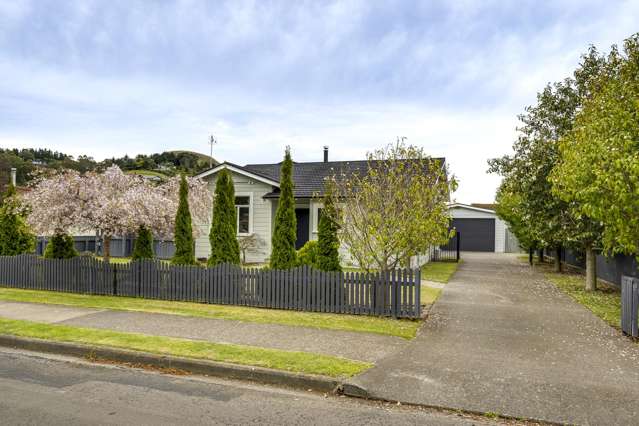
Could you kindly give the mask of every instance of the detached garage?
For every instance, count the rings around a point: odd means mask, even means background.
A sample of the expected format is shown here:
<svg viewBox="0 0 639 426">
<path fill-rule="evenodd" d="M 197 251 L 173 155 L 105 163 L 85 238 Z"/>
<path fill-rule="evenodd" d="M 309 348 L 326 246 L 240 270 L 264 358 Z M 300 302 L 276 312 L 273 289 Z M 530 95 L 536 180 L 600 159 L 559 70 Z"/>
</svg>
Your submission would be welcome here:
<svg viewBox="0 0 639 426">
<path fill-rule="evenodd" d="M 459 232 L 461 237 L 460 246 L 461 251 L 498 252 L 515 252 L 519 251 L 518 244 L 507 228 L 505 222 L 498 218 L 494 210 L 488 208 L 457 203 L 449 205 L 449 209 L 452 218 L 451 227 L 453 227 Z"/>
</svg>

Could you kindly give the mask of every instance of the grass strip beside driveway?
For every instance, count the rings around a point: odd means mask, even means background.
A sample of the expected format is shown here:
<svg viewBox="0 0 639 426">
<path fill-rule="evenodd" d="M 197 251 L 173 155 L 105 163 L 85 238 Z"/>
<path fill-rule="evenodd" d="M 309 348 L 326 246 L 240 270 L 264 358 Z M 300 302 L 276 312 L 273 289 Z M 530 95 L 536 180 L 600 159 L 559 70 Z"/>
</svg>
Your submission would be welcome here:
<svg viewBox="0 0 639 426">
<path fill-rule="evenodd" d="M 458 268 L 459 262 L 430 262 L 423 265 L 421 269 L 421 276 L 423 280 L 441 283 L 447 283 Z M 442 289 L 438 287 L 432 287 L 422 282 L 420 296 L 421 305 L 429 305 L 434 303 L 440 296 Z"/>
<path fill-rule="evenodd" d="M 439 297 L 441 293 L 442 289 L 438 288 L 431 287 L 424 284 L 423 283 L 421 287 L 420 298 L 420 303 L 423 305 L 429 305 L 434 303 Z"/>
<path fill-rule="evenodd" d="M 461 261 L 459 262 L 429 262 L 423 265 L 421 269 L 421 278 L 425 280 L 443 283 L 447 283 L 456 271 Z"/>
<path fill-rule="evenodd" d="M 197 303 L 168 301 L 114 296 L 101 296 L 34 290 L 26 290 L 0 287 L 0 300 L 74 306 L 90 308 L 157 313 L 249 322 L 264 323 L 370 333 L 397 336 L 408 339 L 414 338 L 421 322 L 414 320 L 401 320 L 379 317 L 307 312 Z"/>
<path fill-rule="evenodd" d="M 609 285 L 598 282 L 598 290 L 591 292 L 585 291 L 584 276 L 582 275 L 567 273 L 554 273 L 548 272 L 544 274 L 548 280 L 569 296 L 579 303 L 583 305 L 612 326 L 619 328 L 621 315 L 621 296 L 619 290 Z"/>
<path fill-rule="evenodd" d="M 370 368 L 373 364 L 324 355 L 302 352 L 286 351 L 239 345 L 214 343 L 184 339 L 118 332 L 107 330 L 58 325 L 45 324 L 27 321 L 6 319 L 0 318 L 0 334 L 65 342 L 79 343 L 147 352 L 158 354 L 192 358 L 275 369 L 295 372 L 333 377 L 349 377 Z"/>
</svg>

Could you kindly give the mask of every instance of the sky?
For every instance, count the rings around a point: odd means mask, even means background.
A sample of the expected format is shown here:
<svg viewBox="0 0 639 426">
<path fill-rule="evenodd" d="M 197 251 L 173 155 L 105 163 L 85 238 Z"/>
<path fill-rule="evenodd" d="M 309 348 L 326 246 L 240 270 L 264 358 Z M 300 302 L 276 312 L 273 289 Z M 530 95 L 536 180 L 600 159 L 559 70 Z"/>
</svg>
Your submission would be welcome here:
<svg viewBox="0 0 639 426">
<path fill-rule="evenodd" d="M 569 76 L 591 43 L 604 51 L 639 30 L 639 1 L 528 1 L 522 0 L 362 1 L 163 1 L 106 0 L 96 1 L 0 0 L 0 148 L 40 147 L 100 159 L 181 149 L 209 153 L 208 137 L 213 133 L 218 141 L 213 153 L 216 159 L 240 164 L 280 162 L 286 145 L 291 146 L 294 161 L 322 161 L 322 146 L 328 145 L 330 160 L 364 160 L 366 153 L 403 137 L 435 157 L 445 157 L 460 185 L 453 199 L 464 203 L 493 201 L 500 177 L 487 174 L 487 159 L 507 154 L 516 137 L 517 117 L 546 84 Z"/>
</svg>

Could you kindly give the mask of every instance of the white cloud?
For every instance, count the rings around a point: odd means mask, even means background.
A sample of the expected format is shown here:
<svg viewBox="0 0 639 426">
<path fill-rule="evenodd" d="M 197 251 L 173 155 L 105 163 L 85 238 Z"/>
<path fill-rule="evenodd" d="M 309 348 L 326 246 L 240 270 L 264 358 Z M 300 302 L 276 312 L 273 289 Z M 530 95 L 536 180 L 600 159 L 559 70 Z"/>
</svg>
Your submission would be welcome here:
<svg viewBox="0 0 639 426">
<path fill-rule="evenodd" d="M 506 154 L 515 138 L 516 117 L 547 82 L 563 79 L 572 71 L 590 42 L 605 49 L 636 31 L 639 2 L 620 2 L 613 7 L 577 2 L 542 7 L 533 2 L 460 2 L 424 3 L 414 10 L 398 2 L 393 7 L 362 1 L 304 4 L 253 2 L 212 3 L 199 1 L 130 6 L 126 1 L 102 10 L 101 3 L 82 2 L 66 11 L 60 45 L 56 45 L 60 23 L 48 22 L 52 30 L 39 38 L 20 23 L 29 19 L 29 3 L 0 2 L 0 27 L 10 24 L 15 38 L 0 31 L 0 146 L 39 146 L 99 158 L 185 148 L 207 153 L 208 135 L 213 131 L 220 141 L 214 156 L 237 163 L 280 161 L 284 146 L 291 144 L 296 161 L 320 160 L 322 145 L 329 145 L 332 159 L 360 159 L 369 151 L 403 136 L 435 156 L 445 156 L 460 184 L 456 199 L 463 202 L 491 201 L 500 178 L 486 174 L 487 159 Z"/>
</svg>

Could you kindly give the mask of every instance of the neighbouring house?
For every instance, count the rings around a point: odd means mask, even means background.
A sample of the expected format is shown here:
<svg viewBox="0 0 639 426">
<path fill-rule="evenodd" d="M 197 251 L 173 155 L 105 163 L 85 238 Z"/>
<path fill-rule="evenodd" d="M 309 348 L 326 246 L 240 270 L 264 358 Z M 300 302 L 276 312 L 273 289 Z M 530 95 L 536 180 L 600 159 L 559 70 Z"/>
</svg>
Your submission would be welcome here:
<svg viewBox="0 0 639 426">
<path fill-rule="evenodd" d="M 479 204 L 477 203 L 469 205 L 458 203 L 454 203 L 449 206 L 449 210 L 452 218 L 451 224 L 460 234 L 460 247 L 461 251 L 499 252 L 517 252 L 521 251 L 517 239 L 508 228 L 507 224 L 497 216 L 494 204 Z"/>
<path fill-rule="evenodd" d="M 224 162 L 196 176 L 209 182 L 211 192 L 214 192 L 217 173 L 223 169 L 230 170 L 234 182 L 238 238 L 253 236 L 258 244 L 246 252 L 246 263 L 260 263 L 268 261 L 271 251 L 271 239 L 275 216 L 279 198 L 279 178 L 281 163 L 240 165 Z M 323 194 L 325 178 L 338 173 L 367 173 L 369 163 L 365 160 L 355 161 L 328 161 L 328 147 L 324 147 L 323 161 L 315 162 L 294 162 L 293 167 L 294 194 L 296 203 L 297 233 L 296 249 L 300 248 L 308 241 L 318 239 L 318 225 L 322 204 L 316 199 Z M 201 237 L 196 240 L 196 258 L 207 258 L 211 252 L 208 236 L 210 223 L 198 224 L 203 232 Z M 345 262 L 349 264 L 346 247 L 342 247 L 340 251 Z"/>
</svg>

